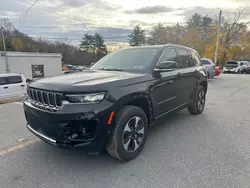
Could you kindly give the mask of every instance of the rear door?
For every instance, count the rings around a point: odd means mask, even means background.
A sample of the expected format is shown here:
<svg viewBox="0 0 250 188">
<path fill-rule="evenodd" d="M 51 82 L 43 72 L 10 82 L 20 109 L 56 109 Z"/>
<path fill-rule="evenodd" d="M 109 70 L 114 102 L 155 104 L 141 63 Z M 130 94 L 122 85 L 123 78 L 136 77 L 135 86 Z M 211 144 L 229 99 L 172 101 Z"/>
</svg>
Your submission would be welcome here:
<svg viewBox="0 0 250 188">
<path fill-rule="evenodd" d="M 8 76 L 7 80 L 8 82 L 8 95 L 11 97 L 20 97 L 24 96 L 25 90 L 25 85 L 27 84 L 25 84 L 23 79 L 21 75 L 17 75 L 13 76 Z"/>
<path fill-rule="evenodd" d="M 183 48 L 178 48 L 177 51 L 179 56 L 180 66 L 178 70 L 177 79 L 176 89 L 177 95 L 177 102 L 179 106 L 183 105 L 190 101 L 192 99 L 192 95 L 195 88 L 196 88 L 197 74 L 197 67 L 194 62 L 192 57 L 191 54 L 190 50 Z"/>
<path fill-rule="evenodd" d="M 175 90 L 177 71 L 175 70 L 173 71 L 168 72 L 164 72 L 158 73 L 162 76 L 156 80 L 151 86 L 150 89 L 150 93 L 151 97 L 154 107 L 154 117 L 158 117 L 176 107 L 176 94 Z M 164 50 L 164 51 L 158 62 L 159 63 L 163 61 L 174 61 L 178 64 L 178 59 L 176 49 L 174 48 L 168 48 Z"/>
<path fill-rule="evenodd" d="M 7 81 L 7 77 L 0 77 L 0 100 L 6 98 L 8 93 L 7 91 L 8 89 Z"/>
</svg>

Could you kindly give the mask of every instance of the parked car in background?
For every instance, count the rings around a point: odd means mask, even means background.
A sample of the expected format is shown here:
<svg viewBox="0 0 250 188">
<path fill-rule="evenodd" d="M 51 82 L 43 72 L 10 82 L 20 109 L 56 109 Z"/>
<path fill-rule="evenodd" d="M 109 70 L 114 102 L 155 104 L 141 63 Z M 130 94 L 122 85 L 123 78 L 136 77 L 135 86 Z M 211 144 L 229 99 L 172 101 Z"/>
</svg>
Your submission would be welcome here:
<svg viewBox="0 0 250 188">
<path fill-rule="evenodd" d="M 218 67 L 217 65 L 215 68 L 215 76 L 219 76 L 221 72 L 220 69 L 219 65 Z"/>
<path fill-rule="evenodd" d="M 55 146 L 84 147 L 93 152 L 98 152 L 105 148 L 111 156 L 122 161 L 128 161 L 134 159 L 142 150 L 146 141 L 150 126 L 157 120 L 166 115 L 187 108 L 191 114 L 197 115 L 202 113 L 204 109 L 206 100 L 207 86 L 208 85 L 205 71 L 202 65 L 200 57 L 196 51 L 190 48 L 177 45 L 169 44 L 164 45 L 136 47 L 119 50 L 111 53 L 100 60 L 88 70 L 70 75 L 64 75 L 56 77 L 41 79 L 30 83 L 27 90 L 28 96 L 24 102 L 24 109 L 27 122 L 27 128 L 34 134 L 46 142 Z"/>
<path fill-rule="evenodd" d="M 3 103 L 24 98 L 26 94 L 27 84 L 26 85 L 26 80 L 23 74 L 17 73 L 7 73 L 5 74 L 0 74 L 0 103 Z"/>
<path fill-rule="evenodd" d="M 215 66 L 214 62 L 210 59 L 206 58 L 202 58 L 201 60 L 206 70 L 207 76 L 209 78 L 214 78 L 212 77 L 216 76 Z"/>
<path fill-rule="evenodd" d="M 241 73 L 247 73 L 247 69 L 248 69 L 248 67 L 250 66 L 250 62 L 249 61 L 241 61 L 241 63 L 243 63 L 241 64 L 243 68 L 242 68 Z M 242 64 L 243 64 L 243 65 Z"/>
<path fill-rule="evenodd" d="M 248 64 L 245 68 L 245 72 L 246 74 L 250 74 L 250 62 L 248 62 Z"/>
<path fill-rule="evenodd" d="M 243 73 L 245 68 L 244 65 L 244 63 L 239 61 L 233 60 L 229 60 L 228 62 L 227 60 L 223 69 L 223 73 Z"/>
</svg>

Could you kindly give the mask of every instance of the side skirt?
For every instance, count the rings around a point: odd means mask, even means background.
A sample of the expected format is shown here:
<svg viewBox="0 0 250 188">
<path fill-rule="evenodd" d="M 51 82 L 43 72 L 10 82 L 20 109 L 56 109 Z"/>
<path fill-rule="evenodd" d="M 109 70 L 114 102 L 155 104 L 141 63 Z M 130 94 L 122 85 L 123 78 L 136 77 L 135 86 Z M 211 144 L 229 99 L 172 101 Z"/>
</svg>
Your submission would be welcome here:
<svg viewBox="0 0 250 188">
<path fill-rule="evenodd" d="M 174 108 L 168 111 L 163 113 L 156 117 L 152 123 L 151 122 L 150 126 L 154 125 L 155 121 L 162 117 L 172 113 L 175 113 L 184 109 L 188 107 L 190 103 L 194 102 L 191 100 L 187 102 L 186 102 L 181 105 Z"/>
</svg>

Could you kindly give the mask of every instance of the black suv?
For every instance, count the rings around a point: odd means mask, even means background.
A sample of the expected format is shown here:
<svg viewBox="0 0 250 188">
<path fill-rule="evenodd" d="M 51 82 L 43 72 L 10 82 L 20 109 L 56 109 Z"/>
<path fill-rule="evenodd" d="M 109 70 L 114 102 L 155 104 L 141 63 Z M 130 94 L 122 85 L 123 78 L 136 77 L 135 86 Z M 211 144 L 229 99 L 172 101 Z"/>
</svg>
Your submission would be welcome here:
<svg viewBox="0 0 250 188">
<path fill-rule="evenodd" d="M 79 73 L 68 74 L 50 78 L 46 78 L 31 82 L 28 86 L 27 92 L 28 96 L 24 103 L 24 109 L 27 122 L 27 128 L 38 137 L 47 142 L 55 146 L 86 147 L 90 152 L 99 151 L 106 147 L 108 153 L 119 160 L 126 161 L 133 159 L 140 153 L 146 141 L 150 126 L 158 119 L 167 114 L 188 108 L 191 114 L 201 114 L 204 108 L 207 89 L 207 80 L 204 68 L 201 65 L 201 60 L 198 54 L 195 50 L 180 45 L 167 44 L 167 45 L 135 47 L 116 51 L 106 56 L 93 65 L 89 69 Z"/>
</svg>

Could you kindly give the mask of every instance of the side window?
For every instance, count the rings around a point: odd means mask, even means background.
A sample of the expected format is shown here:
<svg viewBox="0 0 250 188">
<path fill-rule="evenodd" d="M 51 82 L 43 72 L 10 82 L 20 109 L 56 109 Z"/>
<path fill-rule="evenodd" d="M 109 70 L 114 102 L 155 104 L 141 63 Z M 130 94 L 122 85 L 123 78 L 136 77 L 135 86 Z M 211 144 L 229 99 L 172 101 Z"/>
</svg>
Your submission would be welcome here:
<svg viewBox="0 0 250 188">
<path fill-rule="evenodd" d="M 194 65 L 193 61 L 187 50 L 182 49 L 178 49 L 178 52 L 180 59 L 182 67 L 179 68 L 183 68 L 195 66 Z"/>
<path fill-rule="evenodd" d="M 167 49 L 163 52 L 163 53 L 159 61 L 159 62 L 166 61 L 176 61 L 174 62 L 178 63 L 178 59 L 177 54 L 175 49 L 171 48 Z"/>
<path fill-rule="evenodd" d="M 8 79 L 8 84 L 13 84 L 22 83 L 22 79 L 21 76 L 9 76 Z"/>
<path fill-rule="evenodd" d="M 0 77 L 0 85 L 6 85 L 7 84 L 7 80 L 6 77 Z"/>
<path fill-rule="evenodd" d="M 201 63 L 201 59 L 197 52 L 191 51 L 192 56 L 195 64 L 195 66 L 199 66 L 203 63 Z"/>
<path fill-rule="evenodd" d="M 188 51 L 189 57 L 189 67 L 193 67 L 196 66 L 196 65 L 192 57 L 191 52 L 192 51 Z"/>
</svg>

